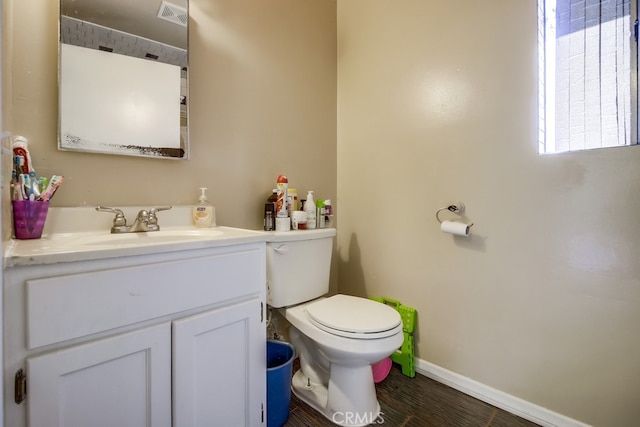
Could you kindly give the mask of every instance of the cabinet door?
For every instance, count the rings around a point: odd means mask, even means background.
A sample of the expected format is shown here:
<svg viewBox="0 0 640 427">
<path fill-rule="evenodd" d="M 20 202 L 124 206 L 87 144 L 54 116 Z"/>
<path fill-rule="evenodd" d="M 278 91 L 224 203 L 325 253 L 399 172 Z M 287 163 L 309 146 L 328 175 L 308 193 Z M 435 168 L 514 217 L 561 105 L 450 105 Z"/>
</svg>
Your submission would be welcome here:
<svg viewBox="0 0 640 427">
<path fill-rule="evenodd" d="M 28 422 L 30 427 L 112 427 L 116 426 L 131 427 L 171 427 L 171 331 L 169 322 L 137 331 L 99 340 L 27 359 L 28 393 Z"/>
<path fill-rule="evenodd" d="M 262 322 L 261 301 L 255 299 L 173 322 L 173 341 L 174 427 L 189 427 L 212 426 L 231 427 L 240 426 L 244 427 L 264 425 L 264 408 L 266 392 L 266 333 Z"/>
</svg>

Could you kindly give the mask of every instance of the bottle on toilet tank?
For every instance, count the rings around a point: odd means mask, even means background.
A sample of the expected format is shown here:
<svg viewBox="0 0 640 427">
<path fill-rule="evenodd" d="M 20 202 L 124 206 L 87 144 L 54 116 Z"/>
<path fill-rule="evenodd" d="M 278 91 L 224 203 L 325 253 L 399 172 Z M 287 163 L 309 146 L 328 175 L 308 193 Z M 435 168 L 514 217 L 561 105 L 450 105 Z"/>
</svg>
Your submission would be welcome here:
<svg viewBox="0 0 640 427">
<path fill-rule="evenodd" d="M 276 188 L 277 186 L 276 217 L 283 218 L 288 218 L 287 201 L 288 185 L 288 181 L 287 177 L 283 175 L 279 175 L 277 179 Z"/>
<path fill-rule="evenodd" d="M 313 193 L 313 190 L 309 190 L 307 196 L 304 209 L 307 214 L 307 229 L 314 229 L 316 226 L 316 206 Z"/>
<path fill-rule="evenodd" d="M 330 199 L 325 199 L 325 226 L 328 228 L 332 227 L 333 223 L 333 209 L 332 204 Z"/>
<path fill-rule="evenodd" d="M 288 188 L 287 191 L 287 209 L 291 218 L 291 212 L 299 210 L 299 203 L 298 199 L 297 190 L 293 188 Z"/>
<path fill-rule="evenodd" d="M 326 227 L 325 220 L 325 212 L 326 214 L 325 201 L 322 199 L 318 199 L 316 202 L 316 228 L 324 228 Z"/>
<path fill-rule="evenodd" d="M 271 203 L 273 206 L 273 210 L 272 210 L 274 218 L 276 217 L 277 207 L 277 189 L 273 188 L 272 193 L 267 200 L 267 203 Z"/>
<path fill-rule="evenodd" d="M 265 202 L 264 217 L 264 231 L 271 231 L 275 230 L 275 203 Z"/>
<path fill-rule="evenodd" d="M 265 204 L 264 213 L 264 231 L 271 231 L 276 230 L 277 206 L 278 192 L 277 188 L 274 188 L 271 195 L 268 198 Z"/>
</svg>

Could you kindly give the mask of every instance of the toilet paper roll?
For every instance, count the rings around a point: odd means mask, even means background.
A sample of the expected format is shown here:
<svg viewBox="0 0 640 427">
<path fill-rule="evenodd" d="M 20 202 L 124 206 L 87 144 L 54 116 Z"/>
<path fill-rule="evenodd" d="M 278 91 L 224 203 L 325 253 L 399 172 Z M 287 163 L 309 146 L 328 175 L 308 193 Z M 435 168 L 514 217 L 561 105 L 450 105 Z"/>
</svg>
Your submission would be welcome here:
<svg viewBox="0 0 640 427">
<path fill-rule="evenodd" d="M 469 236 L 470 232 L 470 228 L 472 224 L 469 224 L 451 221 L 443 221 L 441 224 L 441 231 L 447 233 L 460 236 Z"/>
</svg>

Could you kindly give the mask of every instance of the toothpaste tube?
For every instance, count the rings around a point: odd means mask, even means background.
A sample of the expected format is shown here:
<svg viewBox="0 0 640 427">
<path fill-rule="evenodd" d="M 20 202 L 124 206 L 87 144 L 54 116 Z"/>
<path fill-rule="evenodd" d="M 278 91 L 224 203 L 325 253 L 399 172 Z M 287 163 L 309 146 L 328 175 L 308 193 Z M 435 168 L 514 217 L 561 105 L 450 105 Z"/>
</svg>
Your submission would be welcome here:
<svg viewBox="0 0 640 427">
<path fill-rule="evenodd" d="M 12 148 L 15 159 L 15 164 L 18 174 L 28 174 L 34 171 L 27 145 L 27 138 L 18 135 L 13 138 Z"/>
</svg>

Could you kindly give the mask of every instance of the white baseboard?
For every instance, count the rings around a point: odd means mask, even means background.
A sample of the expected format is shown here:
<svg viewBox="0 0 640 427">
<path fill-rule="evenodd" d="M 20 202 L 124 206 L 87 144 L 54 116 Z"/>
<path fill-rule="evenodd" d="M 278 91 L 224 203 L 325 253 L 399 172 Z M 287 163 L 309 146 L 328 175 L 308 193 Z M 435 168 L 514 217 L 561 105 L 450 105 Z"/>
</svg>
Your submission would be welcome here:
<svg viewBox="0 0 640 427">
<path fill-rule="evenodd" d="M 545 427 L 590 427 L 589 425 L 508 394 L 446 369 L 423 360 L 416 358 L 415 362 L 416 372 L 485 402 L 535 423 Z"/>
</svg>

